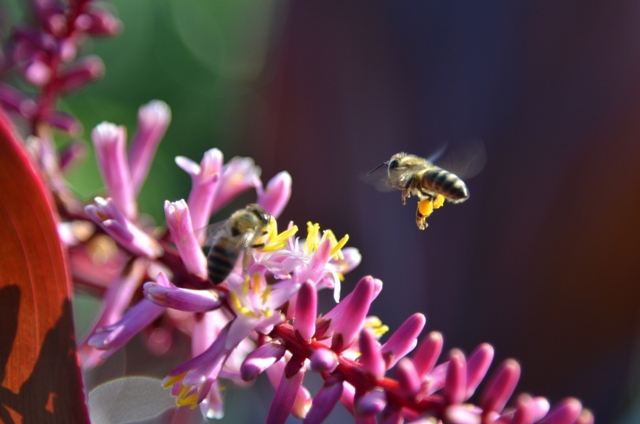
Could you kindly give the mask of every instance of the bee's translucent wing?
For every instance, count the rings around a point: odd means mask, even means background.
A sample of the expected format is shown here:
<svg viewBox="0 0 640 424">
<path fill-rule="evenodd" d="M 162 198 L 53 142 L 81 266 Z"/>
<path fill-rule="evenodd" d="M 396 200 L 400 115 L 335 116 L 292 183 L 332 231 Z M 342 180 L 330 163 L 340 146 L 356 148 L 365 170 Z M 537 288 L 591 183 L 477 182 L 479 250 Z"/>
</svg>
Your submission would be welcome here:
<svg viewBox="0 0 640 424">
<path fill-rule="evenodd" d="M 443 155 L 444 147 L 435 152 L 443 157 L 435 161 L 436 165 L 454 174 L 463 179 L 470 179 L 482 171 L 485 167 L 487 158 L 486 151 L 484 144 L 480 139 L 470 139 L 454 146 Z"/>
<path fill-rule="evenodd" d="M 386 184 L 388 180 L 388 174 L 387 172 L 388 162 L 384 162 L 378 166 L 367 173 L 362 173 L 358 175 L 360 180 L 368 184 L 373 186 L 377 191 L 383 192 L 387 192 L 391 191 L 396 190 L 396 188 L 387 186 Z"/>
<path fill-rule="evenodd" d="M 193 230 L 197 239 L 201 241 L 202 247 L 210 247 L 213 243 L 217 235 L 226 228 L 230 219 L 225 219 L 225 220 L 211 224 L 202 228 Z"/>
</svg>

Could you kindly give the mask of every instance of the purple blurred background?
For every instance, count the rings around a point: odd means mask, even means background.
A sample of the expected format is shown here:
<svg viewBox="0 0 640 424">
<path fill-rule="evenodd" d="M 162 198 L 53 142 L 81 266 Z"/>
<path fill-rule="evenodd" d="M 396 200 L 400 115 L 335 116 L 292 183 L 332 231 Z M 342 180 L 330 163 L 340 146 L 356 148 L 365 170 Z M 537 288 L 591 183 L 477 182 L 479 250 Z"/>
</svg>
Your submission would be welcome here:
<svg viewBox="0 0 640 424">
<path fill-rule="evenodd" d="M 268 108 L 252 151 L 268 177 L 285 168 L 293 175 L 294 194 L 282 220 L 312 220 L 352 238 L 348 244 L 360 248 L 364 262 L 346 280 L 346 293 L 364 273 L 383 279 L 385 287 L 373 310 L 393 329 L 413 312 L 422 311 L 428 316 L 427 329 L 443 331 L 447 348 L 460 347 L 469 352 L 482 341 L 493 343 L 499 360 L 513 356 L 524 366 L 518 390 L 547 396 L 554 402 L 571 394 L 593 409 L 600 424 L 624 417 L 639 389 L 635 363 L 640 315 L 640 2 L 496 1 L 474 2 L 414 1 L 393 2 L 291 2 L 275 62 L 275 74 L 262 85 Z M 415 200 L 402 207 L 399 192 L 381 193 L 362 182 L 359 176 L 400 150 L 428 157 L 446 141 L 451 145 L 478 138 L 484 141 L 489 159 L 483 173 L 468 182 L 472 199 L 461 205 L 448 204 L 429 218 L 429 228 L 421 233 L 414 224 Z"/>
</svg>

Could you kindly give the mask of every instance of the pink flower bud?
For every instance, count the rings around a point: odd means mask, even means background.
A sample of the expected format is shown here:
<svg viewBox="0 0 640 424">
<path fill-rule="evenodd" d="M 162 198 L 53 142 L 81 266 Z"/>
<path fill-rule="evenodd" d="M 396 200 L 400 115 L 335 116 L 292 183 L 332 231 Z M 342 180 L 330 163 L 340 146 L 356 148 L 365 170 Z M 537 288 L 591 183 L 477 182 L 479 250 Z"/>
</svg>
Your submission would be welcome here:
<svg viewBox="0 0 640 424">
<path fill-rule="evenodd" d="M 401 391 L 408 396 L 413 397 L 419 392 L 421 383 L 412 360 L 403 357 L 398 363 L 395 370 L 395 375 L 400 387 Z"/>
<path fill-rule="evenodd" d="M 446 378 L 443 393 L 448 402 L 452 404 L 460 404 L 465 400 L 466 390 L 466 376 L 467 372 L 466 367 L 466 362 L 464 354 L 459 349 L 453 349 L 450 354 L 449 366 L 447 370 Z"/>
<path fill-rule="evenodd" d="M 308 341 L 312 338 L 315 332 L 315 324 L 317 316 L 317 293 L 313 281 L 305 281 L 301 286 L 299 290 L 295 307 L 296 313 L 295 315 L 294 328 L 302 338 L 303 340 Z"/>
<path fill-rule="evenodd" d="M 285 171 L 279 173 L 270 180 L 264 190 L 258 185 L 258 198 L 257 203 L 261 205 L 268 213 L 277 218 L 287 204 L 290 198 L 292 181 L 290 174 Z"/>
<path fill-rule="evenodd" d="M 383 377 L 386 370 L 386 366 L 380 351 L 380 346 L 377 340 L 366 327 L 360 333 L 359 341 L 360 359 L 363 371 L 378 379 Z"/>
<path fill-rule="evenodd" d="M 493 375 L 488 384 L 485 388 L 482 394 L 480 404 L 484 411 L 491 411 L 500 412 L 504 407 L 512 394 L 519 379 L 521 370 L 520 366 L 514 359 L 507 359 Z"/>
<path fill-rule="evenodd" d="M 171 111 L 168 105 L 164 102 L 158 100 L 154 100 L 139 108 L 138 115 L 138 124 L 137 131 L 133 138 L 129 151 L 128 162 L 131 174 L 132 181 L 136 194 L 140 189 L 147 176 L 157 148 L 165 133 L 171 120 Z"/>
<path fill-rule="evenodd" d="M 375 389 L 361 396 L 356 402 L 355 406 L 355 410 L 357 415 L 367 416 L 372 415 L 379 413 L 384 410 L 387 404 L 386 396 L 384 391 L 379 389 Z"/>
<path fill-rule="evenodd" d="M 418 376 L 423 380 L 433 368 L 437 361 L 437 360 L 441 353 L 443 346 L 443 338 L 441 333 L 437 332 L 430 332 L 423 340 L 418 347 L 413 355 L 413 360 Z"/>
<path fill-rule="evenodd" d="M 69 93 L 77 90 L 83 87 L 89 83 L 100 79 L 104 74 L 105 67 L 102 59 L 97 56 L 88 56 L 77 63 L 68 69 L 60 76 L 59 85 L 60 92 L 63 94 Z"/>
<path fill-rule="evenodd" d="M 285 349 L 282 345 L 274 343 L 265 343 L 249 354 L 243 362 L 240 369 L 242 379 L 245 381 L 253 381 L 257 376 L 283 357 L 285 353 Z"/>
<path fill-rule="evenodd" d="M 582 409 L 581 403 L 576 398 L 567 398 L 556 405 L 544 419 L 540 421 L 540 424 L 573 424 L 580 416 Z"/>
<path fill-rule="evenodd" d="M 217 149 L 209 149 L 204 155 L 199 165 L 185 157 L 179 156 L 175 158 L 176 164 L 192 176 L 192 188 L 188 200 L 189 207 L 191 212 L 194 228 L 198 229 L 203 228 L 207 225 L 211 214 L 211 209 L 217 193 L 223 160 L 223 156 L 221 151 Z"/>
<path fill-rule="evenodd" d="M 338 401 L 341 397 L 343 390 L 343 384 L 340 380 L 332 379 L 326 381 L 313 400 L 311 407 L 305 418 L 304 424 L 319 424 L 324 421 L 333 409 Z"/>
<path fill-rule="evenodd" d="M 330 373 L 334 371 L 338 364 L 338 357 L 332 350 L 321 348 L 315 350 L 310 359 L 310 366 L 313 371 L 321 373 L 326 372 Z"/>
<path fill-rule="evenodd" d="M 467 388 L 466 399 L 471 397 L 482 380 L 485 376 L 490 366 L 494 356 L 494 350 L 492 346 L 486 343 L 483 343 L 471 354 L 467 363 Z"/>
<path fill-rule="evenodd" d="M 189 208 L 184 199 L 176 202 L 165 201 L 164 209 L 167 222 L 172 238 L 177 248 L 181 258 L 188 272 L 202 279 L 207 279 L 207 260 L 201 249 L 193 230 Z"/>
<path fill-rule="evenodd" d="M 382 346 L 381 351 L 387 365 L 387 369 L 392 367 L 402 358 L 416 346 L 417 342 L 416 338 L 422 330 L 426 322 L 426 318 L 423 314 L 417 313 L 408 318 L 391 336 L 387 342 Z"/>
<path fill-rule="evenodd" d="M 119 127 L 111 123 L 103 122 L 94 128 L 91 134 L 95 148 L 98 165 L 106 185 L 107 193 L 113 200 L 118 207 L 130 219 L 135 218 L 137 214 L 137 205 L 135 199 L 135 195 L 131 181 L 131 176 L 127 163 L 125 150 L 126 136 L 126 129 L 122 126 Z"/>
<path fill-rule="evenodd" d="M 268 424 L 284 424 L 287 418 L 291 412 L 299 389 L 302 383 L 304 376 L 304 368 L 289 378 L 285 377 L 281 378 L 269 410 L 266 422 Z"/>
</svg>

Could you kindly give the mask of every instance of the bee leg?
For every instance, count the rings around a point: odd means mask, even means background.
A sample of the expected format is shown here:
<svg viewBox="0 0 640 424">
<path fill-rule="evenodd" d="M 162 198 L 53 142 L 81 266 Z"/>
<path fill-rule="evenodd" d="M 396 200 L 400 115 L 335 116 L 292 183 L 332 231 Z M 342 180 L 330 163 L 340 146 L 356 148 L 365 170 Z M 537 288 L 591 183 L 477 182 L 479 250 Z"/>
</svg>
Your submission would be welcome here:
<svg viewBox="0 0 640 424">
<path fill-rule="evenodd" d="M 416 212 L 416 223 L 420 230 L 424 230 L 429 225 L 426 223 L 426 219 L 433 211 L 434 207 L 432 198 L 428 198 L 422 200 L 418 202 Z"/>
<path fill-rule="evenodd" d="M 411 195 L 409 191 L 407 190 L 402 190 L 402 204 L 405 205 L 406 205 L 406 199 L 411 197 Z"/>
</svg>

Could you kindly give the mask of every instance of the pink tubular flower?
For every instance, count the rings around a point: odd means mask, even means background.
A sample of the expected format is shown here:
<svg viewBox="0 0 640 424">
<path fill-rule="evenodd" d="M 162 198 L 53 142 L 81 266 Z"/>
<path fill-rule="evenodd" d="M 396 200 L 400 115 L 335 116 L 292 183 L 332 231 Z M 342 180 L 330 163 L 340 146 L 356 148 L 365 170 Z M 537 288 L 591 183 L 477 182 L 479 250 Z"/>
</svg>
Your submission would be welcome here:
<svg viewBox="0 0 640 424">
<path fill-rule="evenodd" d="M 194 233 L 189 208 L 184 200 L 176 202 L 165 201 L 164 209 L 168 226 L 181 258 L 188 272 L 202 279 L 207 279 L 207 261 L 202 251 Z"/>
<path fill-rule="evenodd" d="M 133 139 L 129 150 L 128 163 L 131 175 L 131 181 L 136 193 L 139 191 L 148 173 L 157 148 L 165 133 L 171 121 L 171 111 L 169 107 L 165 102 L 158 100 L 153 100 L 139 108 L 138 115 L 138 124 L 137 131 Z"/>
<path fill-rule="evenodd" d="M 261 169 L 255 165 L 254 161 L 250 158 L 234 157 L 228 163 L 224 165 L 221 171 L 219 185 L 217 189 L 215 199 L 211 206 L 211 214 L 215 213 L 223 207 L 232 199 L 248 189 L 252 187 L 257 187 L 261 185 L 260 178 Z"/>
<path fill-rule="evenodd" d="M 260 185 L 256 187 L 258 194 L 258 198 L 257 203 L 261 205 L 268 213 L 277 218 L 281 213 L 288 202 L 291 195 L 292 180 L 290 175 L 286 170 L 275 175 L 268 183 L 265 189 Z"/>
<path fill-rule="evenodd" d="M 175 158 L 176 164 L 190 175 L 192 179 L 192 187 L 188 201 L 194 228 L 199 229 L 204 228 L 208 223 L 211 213 L 211 209 L 216 196 L 223 160 L 223 156 L 221 151 L 217 149 L 209 149 L 204 155 L 200 165 L 185 157 L 179 156 Z"/>
<path fill-rule="evenodd" d="M 117 242 L 132 253 L 154 258 L 162 254 L 162 249 L 155 239 L 140 229 L 123 215 L 116 204 L 111 198 L 105 199 L 96 196 L 94 205 L 87 205 L 84 209 L 92 221 L 101 227 Z"/>
<path fill-rule="evenodd" d="M 137 206 L 130 173 L 126 158 L 125 148 L 126 140 L 126 130 L 123 126 L 118 127 L 110 123 L 104 122 L 95 127 L 91 134 L 96 151 L 96 155 L 101 173 L 105 182 L 108 195 L 127 218 L 132 219 L 136 217 L 137 213 Z"/>
</svg>

